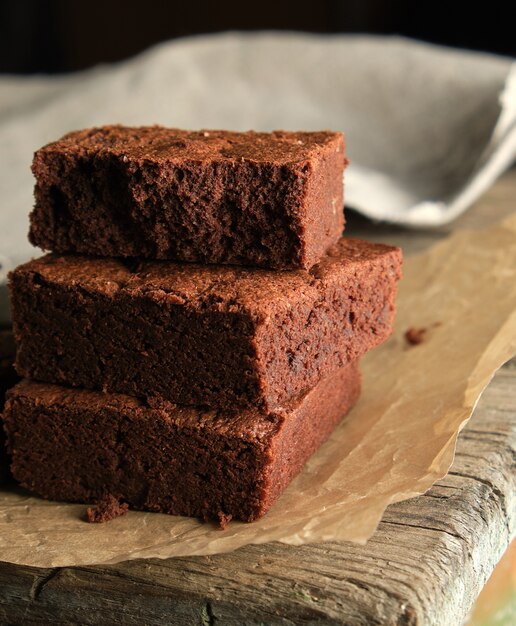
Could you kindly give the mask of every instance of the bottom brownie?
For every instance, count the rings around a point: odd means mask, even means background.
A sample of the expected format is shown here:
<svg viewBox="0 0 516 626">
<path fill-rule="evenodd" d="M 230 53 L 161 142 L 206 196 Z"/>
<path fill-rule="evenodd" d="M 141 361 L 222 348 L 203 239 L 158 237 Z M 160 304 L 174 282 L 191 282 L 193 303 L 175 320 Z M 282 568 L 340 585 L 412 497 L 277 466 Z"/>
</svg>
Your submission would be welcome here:
<svg viewBox="0 0 516 626">
<path fill-rule="evenodd" d="M 357 364 L 353 363 L 324 379 L 301 398 L 280 409 L 264 414 L 249 409 L 234 413 L 207 411 L 173 405 L 155 408 L 133 397 L 67 388 L 24 380 L 9 392 L 4 415 L 9 450 L 12 456 L 12 474 L 23 486 L 48 499 L 93 502 L 109 495 L 133 508 L 214 519 L 252 521 L 264 515 L 309 457 L 321 444 L 358 398 L 360 390 L 360 377 Z"/>
</svg>

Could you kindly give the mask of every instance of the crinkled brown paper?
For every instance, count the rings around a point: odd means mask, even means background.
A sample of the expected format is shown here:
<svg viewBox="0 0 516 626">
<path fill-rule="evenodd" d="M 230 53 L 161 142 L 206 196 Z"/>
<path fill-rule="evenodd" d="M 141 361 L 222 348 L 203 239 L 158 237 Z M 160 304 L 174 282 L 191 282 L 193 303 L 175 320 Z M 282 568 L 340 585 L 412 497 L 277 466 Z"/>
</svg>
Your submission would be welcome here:
<svg viewBox="0 0 516 626">
<path fill-rule="evenodd" d="M 37 566 L 57 566 L 116 562 L 129 559 L 209 554 L 233 550 L 247 544 L 277 541 L 296 545 L 327 540 L 366 541 L 374 531 L 387 505 L 422 493 L 447 472 L 453 459 L 456 438 L 496 370 L 516 352 L 516 213 L 500 225 L 485 231 L 459 232 L 421 255 L 407 259 L 399 294 L 396 331 L 392 339 L 362 360 L 364 394 L 356 407 L 264 518 L 251 524 L 232 522 L 225 531 L 195 520 L 152 513 L 131 513 L 102 526 L 83 522 L 84 505 L 57 504 L 9 490 L 0 491 L 0 560 Z M 409 347 L 403 335 L 410 327 L 427 328 L 423 343 Z"/>
</svg>

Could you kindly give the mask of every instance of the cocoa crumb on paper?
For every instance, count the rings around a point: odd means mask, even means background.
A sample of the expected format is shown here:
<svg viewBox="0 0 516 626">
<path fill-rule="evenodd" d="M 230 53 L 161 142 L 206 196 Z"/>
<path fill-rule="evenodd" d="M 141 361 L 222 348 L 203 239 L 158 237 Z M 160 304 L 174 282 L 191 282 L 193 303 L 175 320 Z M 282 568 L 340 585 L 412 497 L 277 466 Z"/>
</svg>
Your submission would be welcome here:
<svg viewBox="0 0 516 626">
<path fill-rule="evenodd" d="M 107 494 L 98 501 L 95 507 L 88 507 L 86 511 L 86 521 L 90 523 L 104 523 L 126 514 L 129 508 L 127 503 L 122 503 L 111 494 Z"/>
<path fill-rule="evenodd" d="M 421 344 L 425 340 L 425 336 L 427 332 L 427 328 L 420 328 L 410 327 L 405 333 L 405 339 L 409 345 L 415 346 Z"/>
<path fill-rule="evenodd" d="M 219 525 L 220 530 L 225 530 L 232 518 L 232 514 L 226 514 L 221 511 L 217 514 Z"/>
<path fill-rule="evenodd" d="M 219 511 L 215 519 L 213 515 L 206 514 L 201 517 L 205 523 L 215 523 L 220 530 L 225 530 L 232 518 L 232 514 L 227 514 L 222 511 Z"/>
</svg>

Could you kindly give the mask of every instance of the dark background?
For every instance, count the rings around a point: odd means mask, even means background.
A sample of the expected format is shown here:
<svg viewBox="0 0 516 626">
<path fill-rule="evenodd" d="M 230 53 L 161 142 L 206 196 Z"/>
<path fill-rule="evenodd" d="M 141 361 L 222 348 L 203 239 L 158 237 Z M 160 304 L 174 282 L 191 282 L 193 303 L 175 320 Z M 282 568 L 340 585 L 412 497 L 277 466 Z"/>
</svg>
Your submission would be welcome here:
<svg viewBox="0 0 516 626">
<path fill-rule="evenodd" d="M 0 0 L 0 72 L 21 73 L 73 71 L 99 63 L 120 60 L 137 53 L 155 43 L 180 36 L 236 29 L 247 30 L 271 29 L 308 31 L 321 33 L 358 32 L 400 34 L 437 43 L 516 56 L 516 36 L 512 28 L 511 2 L 468 3 L 413 0 L 300 0 L 294 2 L 279 0 L 180 1 L 133 0 Z"/>
</svg>

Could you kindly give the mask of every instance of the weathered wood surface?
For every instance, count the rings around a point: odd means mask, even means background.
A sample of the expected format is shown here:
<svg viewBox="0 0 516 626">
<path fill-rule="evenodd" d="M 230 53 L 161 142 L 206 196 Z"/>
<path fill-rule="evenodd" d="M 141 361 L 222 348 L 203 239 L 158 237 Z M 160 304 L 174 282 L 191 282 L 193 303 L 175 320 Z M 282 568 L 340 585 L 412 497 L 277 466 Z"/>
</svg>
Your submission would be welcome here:
<svg viewBox="0 0 516 626">
<path fill-rule="evenodd" d="M 41 569 L 0 564 L 0 624 L 115 624 L 286 625 L 309 624 L 458 626 L 462 624 L 476 597 L 516 531 L 516 361 L 501 370 L 488 387 L 471 420 L 459 437 L 456 459 L 449 474 L 424 495 L 389 507 L 378 529 L 365 547 L 344 543 L 328 543 L 297 547 L 274 544 L 247 547 L 226 555 L 163 560 L 142 560 L 111 566 Z M 503 178 L 472 211 L 458 221 L 452 227 L 482 227 L 515 209 L 516 171 Z M 452 226 L 426 233 L 407 232 L 387 226 L 369 230 L 361 220 L 354 219 L 354 234 L 399 243 L 408 251 L 422 249 L 451 230 Z"/>
</svg>

